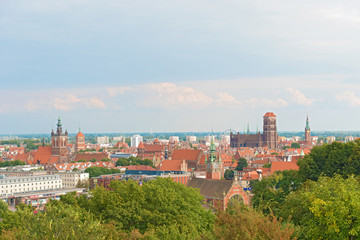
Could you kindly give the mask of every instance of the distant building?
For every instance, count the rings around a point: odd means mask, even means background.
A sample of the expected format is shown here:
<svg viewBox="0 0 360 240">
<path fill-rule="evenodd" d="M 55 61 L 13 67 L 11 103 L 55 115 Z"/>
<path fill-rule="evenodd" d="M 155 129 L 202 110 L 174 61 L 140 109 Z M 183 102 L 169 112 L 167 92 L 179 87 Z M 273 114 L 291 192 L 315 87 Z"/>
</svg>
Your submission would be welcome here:
<svg viewBox="0 0 360 240">
<path fill-rule="evenodd" d="M 230 144 L 230 135 L 222 135 L 221 138 L 221 143 L 228 144 Z"/>
<path fill-rule="evenodd" d="M 59 175 L 39 175 L 37 176 L 11 177 L 7 177 L 3 176 L 0 179 L 0 194 L 3 196 L 8 196 L 12 195 L 16 193 L 23 193 L 42 190 L 47 190 L 62 189 L 62 181 Z"/>
<path fill-rule="evenodd" d="M 326 142 L 329 144 L 330 144 L 335 141 L 336 141 L 336 137 L 334 136 L 329 136 L 326 138 Z"/>
<path fill-rule="evenodd" d="M 64 189 L 75 189 L 76 187 L 79 183 L 83 183 L 89 180 L 89 173 L 81 172 L 64 172 L 60 173 L 60 172 L 56 174 L 58 174 L 62 180 L 62 185 Z"/>
<path fill-rule="evenodd" d="M 172 143 L 178 143 L 179 141 L 179 136 L 170 136 L 169 138 L 169 142 Z"/>
<path fill-rule="evenodd" d="M 308 115 L 306 120 L 305 135 L 305 141 L 308 145 L 312 145 L 311 134 L 309 122 L 309 120 Z"/>
<path fill-rule="evenodd" d="M 123 137 L 121 136 L 117 137 L 113 137 L 112 139 L 112 142 L 116 142 L 123 141 Z"/>
<path fill-rule="evenodd" d="M 186 136 L 186 141 L 191 143 L 195 143 L 197 140 L 196 136 Z"/>
<path fill-rule="evenodd" d="M 143 142 L 143 137 L 139 135 L 133 135 L 131 138 L 131 147 L 133 147 L 137 148 L 139 146 L 140 142 Z"/>
<path fill-rule="evenodd" d="M 56 134 L 53 130 L 51 133 L 52 139 L 51 158 L 55 159 L 57 159 L 52 161 L 54 162 L 61 163 L 68 162 L 69 158 L 68 153 L 68 146 L 67 148 L 68 140 L 68 134 L 67 129 L 64 134 L 62 131 L 62 125 L 60 117 L 58 119 Z"/>
<path fill-rule="evenodd" d="M 352 136 L 346 136 L 345 139 L 345 143 L 352 141 L 353 141 L 356 139 Z"/>
<path fill-rule="evenodd" d="M 239 132 L 236 134 L 230 133 L 230 145 L 232 148 L 247 147 L 267 147 L 270 149 L 276 149 L 278 142 L 278 137 L 276 119 L 276 115 L 271 112 L 267 112 L 263 117 L 263 132 L 262 134 L 259 132 L 255 134 L 250 134 L 249 131 L 245 134 L 240 134 Z"/>
<path fill-rule="evenodd" d="M 99 145 L 104 144 L 109 144 L 109 137 L 108 136 L 104 136 L 102 137 L 97 137 L 96 140 L 97 140 L 97 144 L 101 144 Z"/>
<path fill-rule="evenodd" d="M 86 148 L 85 141 L 85 137 L 80 130 L 79 131 L 75 138 L 75 151 L 77 152 L 81 150 L 85 150 Z"/>
</svg>

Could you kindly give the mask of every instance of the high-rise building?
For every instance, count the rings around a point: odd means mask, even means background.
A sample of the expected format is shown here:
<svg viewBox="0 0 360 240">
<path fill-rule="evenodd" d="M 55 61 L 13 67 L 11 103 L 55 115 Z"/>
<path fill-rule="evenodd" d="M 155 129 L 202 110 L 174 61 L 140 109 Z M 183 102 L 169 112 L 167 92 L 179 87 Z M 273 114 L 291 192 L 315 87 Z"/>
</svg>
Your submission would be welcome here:
<svg viewBox="0 0 360 240">
<path fill-rule="evenodd" d="M 67 129 L 64 134 L 62 131 L 62 125 L 60 117 L 58 119 L 56 134 L 52 129 L 51 135 L 52 137 L 52 144 L 51 155 L 54 156 L 59 157 L 58 163 L 68 162 L 68 150 L 67 146 L 68 140 L 68 134 Z"/>
<path fill-rule="evenodd" d="M 131 138 L 131 147 L 133 147 L 137 148 L 139 146 L 140 142 L 143 142 L 143 137 L 139 135 L 133 135 Z"/>
<path fill-rule="evenodd" d="M 109 137 L 108 136 L 102 136 L 104 137 L 99 137 L 95 138 L 97 139 L 97 144 L 109 144 Z"/>
</svg>

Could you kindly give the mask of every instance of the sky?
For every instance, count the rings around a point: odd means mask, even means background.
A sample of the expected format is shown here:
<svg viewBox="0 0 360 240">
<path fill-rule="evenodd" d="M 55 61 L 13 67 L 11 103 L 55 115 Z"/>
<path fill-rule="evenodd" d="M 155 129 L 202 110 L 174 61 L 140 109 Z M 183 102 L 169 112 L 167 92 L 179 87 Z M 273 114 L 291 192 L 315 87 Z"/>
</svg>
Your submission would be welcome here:
<svg viewBox="0 0 360 240">
<path fill-rule="evenodd" d="M 0 134 L 48 133 L 56 126 L 58 115 L 62 118 L 63 126 L 70 132 L 77 132 L 80 126 L 84 133 L 109 132 L 127 133 L 131 132 L 222 131 L 229 129 L 241 131 L 249 124 L 251 130 L 262 129 L 262 116 L 269 111 L 277 114 L 278 131 L 303 131 L 308 113 L 311 127 L 314 131 L 338 131 L 359 130 L 360 108 L 360 1 L 306 0 L 300 1 L 278 0 L 227 0 L 223 1 L 209 0 L 137 0 L 61 0 L 0 0 Z"/>
</svg>

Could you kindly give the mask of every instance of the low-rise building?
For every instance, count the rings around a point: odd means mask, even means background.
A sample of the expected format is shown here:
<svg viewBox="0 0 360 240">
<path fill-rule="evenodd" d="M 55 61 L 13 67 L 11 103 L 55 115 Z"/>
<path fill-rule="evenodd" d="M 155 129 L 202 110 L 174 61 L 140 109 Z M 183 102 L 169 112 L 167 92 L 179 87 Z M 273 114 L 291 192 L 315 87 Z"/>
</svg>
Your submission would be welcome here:
<svg viewBox="0 0 360 240">
<path fill-rule="evenodd" d="M 63 172 L 61 173 L 57 173 L 61 176 L 60 177 L 62 180 L 63 189 L 72 189 L 76 188 L 79 183 L 83 183 L 89 180 L 89 173 L 81 172 Z"/>
<path fill-rule="evenodd" d="M 49 190 L 62 189 L 62 180 L 59 175 L 40 175 L 36 176 L 14 177 L 5 177 L 3 174 L 0 178 L 0 196 L 10 196 L 16 193 L 23 193 L 35 191 Z"/>
</svg>

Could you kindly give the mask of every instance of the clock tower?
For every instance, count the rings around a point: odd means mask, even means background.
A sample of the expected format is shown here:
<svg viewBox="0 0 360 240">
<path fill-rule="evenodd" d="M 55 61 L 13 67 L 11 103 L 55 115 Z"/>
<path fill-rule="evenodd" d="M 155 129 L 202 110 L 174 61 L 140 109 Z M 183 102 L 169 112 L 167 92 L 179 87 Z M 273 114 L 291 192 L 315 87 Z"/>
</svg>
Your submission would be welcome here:
<svg viewBox="0 0 360 240">
<path fill-rule="evenodd" d="M 68 134 L 67 129 L 64 134 L 62 131 L 62 126 L 60 116 L 58 119 L 56 134 L 53 130 L 51 133 L 52 141 L 52 156 L 57 156 L 59 157 L 59 161 L 60 163 L 67 162 L 68 158 L 68 150 L 67 146 L 68 140 Z"/>
<path fill-rule="evenodd" d="M 206 178 L 209 179 L 221 179 L 224 175 L 224 171 L 223 164 L 220 157 L 217 157 L 216 152 L 216 148 L 213 139 L 212 139 L 210 147 L 210 149 L 209 160 L 205 159 L 206 163 Z"/>
</svg>

